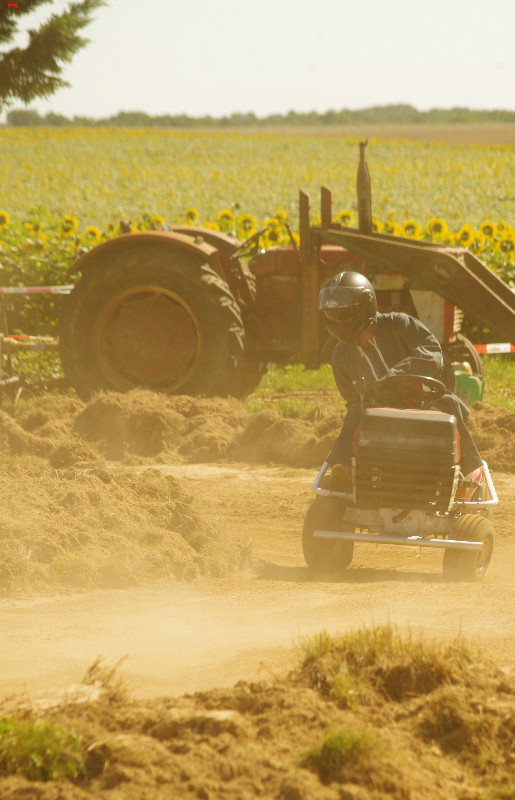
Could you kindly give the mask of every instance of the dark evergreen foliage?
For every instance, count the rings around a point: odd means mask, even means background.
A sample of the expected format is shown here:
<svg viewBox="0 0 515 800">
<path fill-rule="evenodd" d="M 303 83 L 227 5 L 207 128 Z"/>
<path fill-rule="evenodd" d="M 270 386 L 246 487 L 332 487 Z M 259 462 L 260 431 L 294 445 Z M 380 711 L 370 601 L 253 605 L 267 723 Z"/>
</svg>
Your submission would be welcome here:
<svg viewBox="0 0 515 800">
<path fill-rule="evenodd" d="M 7 3 L 0 5 L 0 107 L 9 105 L 16 98 L 26 104 L 39 97 L 46 97 L 68 84 L 61 76 L 63 67 L 88 40 L 78 34 L 91 20 L 93 11 L 104 4 L 103 0 L 82 0 L 69 3 L 67 9 L 60 14 L 51 14 L 49 18 L 36 29 L 28 29 L 28 44 L 24 47 L 5 48 L 17 33 L 25 15 L 48 2 L 48 0 L 24 0 L 15 8 L 9 8 Z M 37 119 L 33 117 L 29 124 L 38 124 Z M 52 121 L 44 124 L 63 124 Z"/>
</svg>

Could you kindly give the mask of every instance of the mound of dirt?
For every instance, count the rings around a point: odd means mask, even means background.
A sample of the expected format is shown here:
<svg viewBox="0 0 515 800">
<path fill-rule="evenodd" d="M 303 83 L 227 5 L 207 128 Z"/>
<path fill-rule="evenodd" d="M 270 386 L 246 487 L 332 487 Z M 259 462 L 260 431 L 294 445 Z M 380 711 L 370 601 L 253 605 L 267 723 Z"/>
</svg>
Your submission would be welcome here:
<svg viewBox="0 0 515 800">
<path fill-rule="evenodd" d="M 100 393 L 86 404 L 73 398 L 57 396 L 33 399 L 14 419 L 0 411 L 0 439 L 4 452 L 37 454 L 71 465 L 74 460 L 92 459 L 95 453 L 106 459 L 129 464 L 155 462 L 167 463 L 208 462 L 224 460 L 280 464 L 314 469 L 322 463 L 339 433 L 344 415 L 322 409 L 303 418 L 286 418 L 273 409 L 250 413 L 244 404 L 234 399 L 206 398 L 162 395 L 143 390 L 135 390 L 127 394 Z M 493 470 L 515 472 L 515 453 L 505 445 L 515 431 L 515 411 L 476 402 L 471 410 L 469 425 L 482 455 Z"/>
<path fill-rule="evenodd" d="M 482 456 L 491 469 L 507 472 L 515 472 L 515 449 L 509 444 L 515 439 L 515 411 L 477 402 L 472 407 L 469 424 L 471 432 Z"/>
<path fill-rule="evenodd" d="M 199 575 L 219 575 L 237 564 L 237 545 L 220 540 L 216 531 L 191 508 L 189 499 L 178 482 L 171 476 L 150 468 L 138 472 L 109 468 L 99 456 L 85 460 L 91 449 L 85 442 L 60 439 L 52 447 L 47 458 L 29 455 L 5 456 L 0 464 L 2 491 L 0 498 L 0 591 L 5 594 L 32 594 L 70 587 L 84 589 L 134 586 L 157 580 L 193 580 Z"/>
<path fill-rule="evenodd" d="M 184 492 L 172 477 L 152 469 L 150 465 L 231 460 L 314 468 L 320 466 L 340 430 L 341 417 L 333 412 L 312 414 L 302 418 L 285 418 L 272 409 L 251 414 L 239 400 L 175 397 L 138 390 L 126 394 L 100 393 L 87 404 L 67 396 L 48 396 L 32 400 L 13 416 L 0 409 L 0 475 L 3 486 L 0 508 L 3 524 L 0 533 L 0 591 L 11 594 L 67 586 L 85 588 L 138 585 L 152 579 L 191 579 L 200 574 L 216 575 L 237 564 L 246 547 L 234 542 L 223 544 L 212 526 L 193 513 Z M 515 430 L 515 412 L 477 403 L 471 411 L 471 426 L 481 451 L 492 469 L 515 472 L 515 453 L 506 444 Z M 135 465 L 149 468 L 140 472 L 133 469 Z"/>
<path fill-rule="evenodd" d="M 448 646 L 441 654 L 450 660 L 448 668 L 439 664 L 434 648 L 400 639 L 397 653 L 388 653 L 390 663 L 385 662 L 381 642 L 386 628 L 377 628 L 373 645 L 385 674 L 363 659 L 361 629 L 335 641 L 326 636 L 318 639 L 293 676 L 255 683 L 240 682 L 231 689 L 216 689 L 176 698 L 166 697 L 152 701 L 136 701 L 125 695 L 115 676 L 95 664 L 85 677 L 86 684 L 34 700 L 10 698 L 0 705 L 1 719 L 56 726 L 75 735 L 82 743 L 86 777 L 75 784 L 68 780 L 51 781 L 31 780 L 1 762 L 0 795 L 6 800 L 29 797 L 41 800 L 80 800 L 92 797 L 159 799 L 169 797 L 240 800 L 263 797 L 285 800 L 377 800 L 381 798 L 444 800 L 451 798 L 514 797 L 513 756 L 515 680 L 463 642 Z M 399 687 L 404 682 L 407 690 L 394 699 L 384 690 L 392 676 Z M 332 674 L 338 693 L 331 694 L 323 678 Z M 433 681 L 418 683 L 417 678 L 433 667 Z M 345 650 L 348 664 L 340 659 Z"/>
</svg>

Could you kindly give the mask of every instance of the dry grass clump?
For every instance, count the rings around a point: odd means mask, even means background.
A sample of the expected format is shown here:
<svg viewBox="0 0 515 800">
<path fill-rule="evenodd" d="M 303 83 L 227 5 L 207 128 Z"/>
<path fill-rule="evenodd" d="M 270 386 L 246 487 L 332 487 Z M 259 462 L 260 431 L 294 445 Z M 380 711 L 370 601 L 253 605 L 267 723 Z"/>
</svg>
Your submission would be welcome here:
<svg viewBox="0 0 515 800">
<path fill-rule="evenodd" d="M 513 762 L 515 747 L 515 707 L 513 703 L 506 704 L 505 713 L 499 713 L 499 708 L 493 708 L 470 692 L 459 686 L 443 686 L 430 697 L 420 713 L 417 733 L 427 742 L 436 742 L 443 752 L 453 754 L 459 759 L 468 763 L 475 769 L 481 772 L 486 772 L 492 763 Z"/>
<path fill-rule="evenodd" d="M 294 398 L 300 405 L 293 417 L 287 407 L 266 403 L 256 406 L 251 399 L 245 404 L 233 398 L 200 398 L 159 394 L 141 388 L 127 393 L 98 392 L 87 404 L 65 394 L 34 398 L 15 407 L 13 416 L 0 410 L 0 451 L 15 454 L 28 453 L 53 458 L 58 468 L 63 464 L 100 457 L 126 464 L 208 462 L 230 459 L 236 461 L 285 464 L 298 467 L 317 468 L 322 463 L 339 433 L 344 414 L 338 394 L 334 393 L 337 404 L 328 402 L 326 394 L 321 395 L 312 409 L 304 396 Z M 471 425 L 481 451 L 492 469 L 515 470 L 513 455 L 505 446 L 506 437 L 514 430 L 515 411 L 476 403 L 471 414 Z M 309 397 L 317 397 L 317 392 L 309 392 Z M 284 402 L 291 396 L 284 393 Z"/>
<path fill-rule="evenodd" d="M 151 580 L 192 580 L 200 574 L 219 575 L 237 564 L 236 545 L 221 542 L 213 528 L 199 518 L 176 479 L 152 468 L 135 473 L 124 468 L 113 470 L 99 457 L 73 463 L 73 451 L 62 444 L 48 459 L 34 456 L 5 457 L 0 462 L 0 479 L 3 489 L 0 498 L 0 512 L 3 522 L 0 534 L 0 591 L 6 594 L 46 591 L 67 588 L 112 588 L 141 585 Z M 83 443 L 79 449 L 85 456 Z"/>
<path fill-rule="evenodd" d="M 105 457 L 127 464 L 163 461 L 166 456 L 175 461 L 216 458 L 228 448 L 238 430 L 238 420 L 247 417 L 241 405 L 227 401 L 162 396 L 141 390 L 125 395 L 100 392 L 88 405 L 67 396 L 40 397 L 22 405 L 16 418 L 0 410 L 0 474 L 3 489 L 0 500 L 3 523 L 0 533 L 0 592 L 7 594 L 45 591 L 68 587 L 87 589 L 125 587 L 157 580 L 191 580 L 201 574 L 217 576 L 238 564 L 237 544 L 221 541 L 211 526 L 199 518 L 175 478 L 151 468 L 137 472 L 107 464 Z M 216 428 L 223 421 L 225 433 Z"/>
<path fill-rule="evenodd" d="M 234 399 L 198 398 L 186 396 L 170 396 L 137 389 L 123 395 L 111 392 L 99 392 L 76 417 L 73 426 L 74 432 L 89 441 L 94 442 L 108 459 L 129 461 L 135 457 L 187 461 L 211 461 L 225 457 L 237 434 L 247 417 L 243 405 Z"/>
<path fill-rule="evenodd" d="M 337 784 L 342 786 L 341 798 L 367 797 L 386 797 L 390 796 L 407 800 L 411 797 L 409 771 L 390 742 L 383 734 L 372 728 L 368 728 L 354 719 L 348 722 L 346 726 L 325 733 L 317 744 L 309 749 L 300 760 L 299 765 L 317 774 L 323 785 Z M 367 794 L 357 794 L 357 786 L 362 787 Z"/>
<path fill-rule="evenodd" d="M 23 429 L 30 432 L 37 431 L 40 436 L 52 436 L 57 429 L 62 429 L 63 426 L 70 427 L 76 415 L 82 411 L 85 404 L 74 395 L 58 394 L 49 394 L 32 398 L 28 400 L 20 400 L 16 405 L 16 420 Z"/>
<path fill-rule="evenodd" d="M 88 668 L 82 680 L 84 686 L 99 688 L 102 699 L 110 703 L 123 703 L 129 700 L 128 688 L 125 680 L 118 672 L 119 667 L 126 657 L 125 656 L 112 666 L 107 665 L 101 657 L 96 658 Z"/>
<path fill-rule="evenodd" d="M 324 785 L 333 781 L 344 782 L 360 782 L 364 775 L 370 776 L 381 745 L 378 739 L 365 730 L 339 730 L 331 731 L 323 737 L 320 743 L 309 750 L 301 760 L 300 765 L 317 773 Z"/>
<path fill-rule="evenodd" d="M 405 726 L 414 739 L 424 743 L 426 750 L 458 760 L 479 776 L 488 776 L 489 786 L 497 785 L 500 792 L 481 795 L 482 798 L 514 798 L 513 767 L 515 760 L 515 683 L 479 650 L 459 639 L 450 644 L 427 641 L 410 633 L 402 634 L 393 626 L 361 627 L 337 639 L 323 633 L 307 641 L 300 666 L 291 676 L 296 682 L 306 682 L 352 717 L 379 716 L 382 725 Z M 347 769 L 346 758 L 352 760 L 353 767 L 359 763 L 362 749 L 365 762 L 374 749 L 367 752 L 361 734 L 355 739 L 340 733 L 337 737 L 332 734 L 307 757 L 306 765 L 317 771 L 322 780 L 345 780 L 365 782 L 365 777 L 359 779 Z M 348 754 L 354 746 L 359 750 L 353 761 Z M 368 772 L 362 764 L 361 772 Z"/>
<path fill-rule="evenodd" d="M 304 659 L 299 673 L 308 679 L 311 684 L 343 706 L 352 705 L 356 696 L 364 697 L 372 690 L 391 700 L 400 701 L 409 696 L 427 694 L 443 684 L 466 679 L 472 660 L 472 656 L 466 643 L 458 641 L 449 646 L 439 642 L 430 643 L 415 637 L 411 633 L 403 634 L 390 625 L 371 627 L 363 627 L 342 637 L 334 639 L 324 632 L 306 643 Z"/>
<path fill-rule="evenodd" d="M 513 448 L 506 446 L 506 442 L 512 440 L 515 433 L 515 410 L 477 402 L 473 406 L 470 421 L 470 428 L 482 456 L 490 467 L 500 471 L 515 472 L 515 452 Z M 508 381 L 506 388 L 513 399 L 513 388 Z"/>
</svg>

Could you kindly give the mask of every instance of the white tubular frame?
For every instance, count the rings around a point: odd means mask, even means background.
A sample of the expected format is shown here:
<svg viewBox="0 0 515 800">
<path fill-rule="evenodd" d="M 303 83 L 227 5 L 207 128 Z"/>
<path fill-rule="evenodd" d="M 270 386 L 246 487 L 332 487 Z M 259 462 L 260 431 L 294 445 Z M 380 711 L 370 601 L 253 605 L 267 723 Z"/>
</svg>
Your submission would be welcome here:
<svg viewBox="0 0 515 800">
<path fill-rule="evenodd" d="M 410 532 L 403 531 L 400 524 L 398 534 L 390 524 L 388 534 L 380 531 L 386 525 L 385 521 L 381 524 L 379 519 L 387 510 L 360 509 L 355 506 L 355 494 L 324 489 L 320 484 L 330 465 L 325 460 L 312 486 L 312 491 L 320 496 L 329 496 L 345 500 L 353 505 L 353 514 L 349 511 L 348 524 L 359 528 L 361 516 L 364 529 L 369 525 L 379 528 L 378 533 L 358 533 L 350 531 L 338 531 L 314 530 L 313 536 L 323 538 L 333 538 L 373 544 L 388 544 L 401 546 L 424 547 L 437 549 L 478 550 L 483 546 L 481 542 L 465 541 L 434 537 L 434 529 L 442 534 L 451 533 L 457 519 L 456 512 L 487 509 L 490 517 L 494 505 L 498 505 L 498 497 L 487 464 L 483 460 L 483 474 L 489 496 L 488 500 L 466 501 L 455 500 L 456 480 L 455 480 L 450 503 L 450 510 L 444 514 L 420 511 L 416 512 L 424 518 L 421 522 L 415 523 L 416 534 L 412 528 Z M 432 519 L 434 523 L 433 535 L 420 536 L 420 532 L 428 529 Z M 355 466 L 353 463 L 353 485 L 355 486 L 354 476 Z"/>
</svg>

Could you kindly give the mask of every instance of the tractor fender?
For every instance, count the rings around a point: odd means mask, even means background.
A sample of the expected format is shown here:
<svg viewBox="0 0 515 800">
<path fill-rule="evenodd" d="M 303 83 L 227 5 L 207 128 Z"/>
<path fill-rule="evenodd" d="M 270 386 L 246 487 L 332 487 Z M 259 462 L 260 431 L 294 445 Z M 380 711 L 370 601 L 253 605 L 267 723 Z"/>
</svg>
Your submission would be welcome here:
<svg viewBox="0 0 515 800">
<path fill-rule="evenodd" d="M 235 299 L 244 307 L 253 307 L 256 294 L 256 286 L 255 275 L 243 259 L 234 256 L 243 243 L 237 238 L 216 230 L 199 226 L 175 225 L 169 229 L 180 235 L 185 235 L 196 241 L 204 241 L 209 246 L 216 248 L 219 259 L 219 273 L 226 281 Z"/>
<path fill-rule="evenodd" d="M 190 237 L 203 239 L 206 243 L 216 248 L 223 257 L 230 256 L 239 248 L 242 243 L 239 239 L 234 236 L 230 236 L 220 231 L 199 226 L 173 225 L 169 228 L 173 231 Z"/>
<path fill-rule="evenodd" d="M 70 271 L 83 273 L 95 263 L 112 253 L 124 250 L 128 251 L 136 247 L 152 247 L 159 244 L 175 250 L 182 250 L 197 256 L 200 262 L 209 264 L 220 276 L 224 278 L 217 248 L 208 243 L 200 236 L 193 237 L 174 231 L 144 231 L 125 234 L 103 242 L 79 257 Z"/>
</svg>

